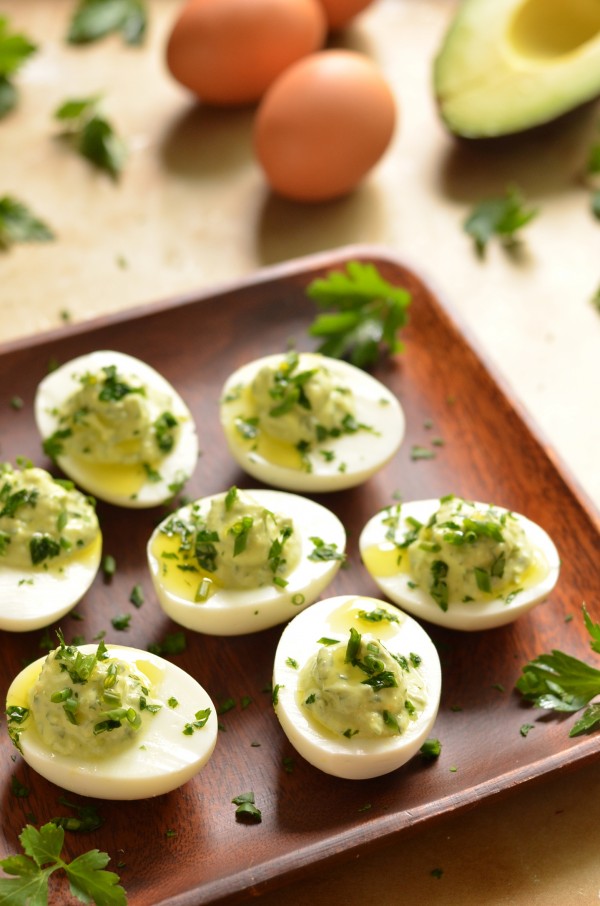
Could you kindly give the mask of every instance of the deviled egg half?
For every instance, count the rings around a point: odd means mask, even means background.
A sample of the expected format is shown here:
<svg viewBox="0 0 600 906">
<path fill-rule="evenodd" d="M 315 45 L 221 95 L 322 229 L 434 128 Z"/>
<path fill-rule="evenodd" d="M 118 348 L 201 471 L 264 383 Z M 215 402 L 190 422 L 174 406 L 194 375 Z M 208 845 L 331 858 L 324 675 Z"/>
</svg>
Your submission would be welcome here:
<svg viewBox="0 0 600 906">
<path fill-rule="evenodd" d="M 259 490 L 243 491 L 234 486 L 225 492 L 201 499 L 180 509 L 159 524 L 148 541 L 147 554 L 152 579 L 161 607 L 176 622 L 192 630 L 219 636 L 252 633 L 288 620 L 315 600 L 333 579 L 345 558 L 345 530 L 338 518 L 325 507 L 307 498 L 281 491 Z"/>
<path fill-rule="evenodd" d="M 349 363 L 317 354 L 291 352 L 287 354 L 267 356 L 245 365 L 233 373 L 225 383 L 220 402 L 220 418 L 231 454 L 248 474 L 267 484 L 292 491 L 311 492 L 335 491 L 355 486 L 365 481 L 386 464 L 398 450 L 404 435 L 405 421 L 403 411 L 396 397 L 382 383 Z"/>
<path fill-rule="evenodd" d="M 56 479 L 44 470 L 30 465 L 14 468 L 7 462 L 0 465 L 0 629 L 12 631 L 28 631 L 47 626 L 71 610 L 83 596 L 94 580 L 101 561 L 102 539 L 93 501 L 77 490 L 71 481 Z"/>
<path fill-rule="evenodd" d="M 196 774 L 209 760 L 216 744 L 217 720 L 214 705 L 205 690 L 185 671 L 156 655 L 136 649 L 113 645 L 66 645 L 59 632 L 59 645 L 55 650 L 26 667 L 12 682 L 7 695 L 7 724 L 10 737 L 29 765 L 46 779 L 69 791 L 85 796 L 118 800 L 129 800 L 157 796 L 179 787 Z"/>
<path fill-rule="evenodd" d="M 124 507 L 139 508 L 155 506 L 172 497 L 191 475 L 197 464 L 198 444 L 195 425 L 188 407 L 170 383 L 151 366 L 129 355 L 115 351 L 99 350 L 74 359 L 48 374 L 39 384 L 34 403 L 35 420 L 42 438 L 44 451 L 81 487 L 101 500 Z"/>
<path fill-rule="evenodd" d="M 421 747 L 432 730 L 437 714 L 441 692 L 441 667 L 436 649 L 426 632 L 416 621 L 389 603 L 368 597 L 344 595 L 320 601 L 293 619 L 284 630 L 276 650 L 273 675 L 273 700 L 278 719 L 291 744 L 311 764 L 326 773 L 346 779 L 366 779 L 394 771 L 408 761 Z"/>
<path fill-rule="evenodd" d="M 442 498 L 396 504 L 383 510 L 368 521 L 360 535 L 359 546 L 363 563 L 379 588 L 387 597 L 414 615 L 439 625 L 466 631 L 494 628 L 511 622 L 547 598 L 557 581 L 560 568 L 560 559 L 553 541 L 541 527 L 524 516 L 498 506 L 465 500 L 452 494 Z"/>
</svg>

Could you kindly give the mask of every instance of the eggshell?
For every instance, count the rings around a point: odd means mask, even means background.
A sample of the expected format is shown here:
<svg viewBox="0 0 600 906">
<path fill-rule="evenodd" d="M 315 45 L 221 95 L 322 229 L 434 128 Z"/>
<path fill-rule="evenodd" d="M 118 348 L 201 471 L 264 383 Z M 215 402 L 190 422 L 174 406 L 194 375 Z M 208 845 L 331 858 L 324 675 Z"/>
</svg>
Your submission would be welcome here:
<svg viewBox="0 0 600 906">
<path fill-rule="evenodd" d="M 371 4 L 374 0 L 319 0 L 324 10 L 329 28 L 335 30 L 342 28 L 364 9 Z"/>
<path fill-rule="evenodd" d="M 237 105 L 255 103 L 279 74 L 293 63 L 323 46 L 326 35 L 326 22 L 324 10 L 318 0 L 189 0 L 174 23 L 166 48 L 166 63 L 173 77 L 207 103 L 215 105 Z"/>
<path fill-rule="evenodd" d="M 298 201 L 321 201 L 344 195 L 356 187 L 384 153 L 393 135 L 396 119 L 395 101 L 390 88 L 374 64 L 363 55 L 351 51 L 331 50 L 314 54 L 294 64 L 275 80 L 259 105 L 255 122 L 254 145 L 256 155 L 272 188 L 281 195 Z"/>
</svg>

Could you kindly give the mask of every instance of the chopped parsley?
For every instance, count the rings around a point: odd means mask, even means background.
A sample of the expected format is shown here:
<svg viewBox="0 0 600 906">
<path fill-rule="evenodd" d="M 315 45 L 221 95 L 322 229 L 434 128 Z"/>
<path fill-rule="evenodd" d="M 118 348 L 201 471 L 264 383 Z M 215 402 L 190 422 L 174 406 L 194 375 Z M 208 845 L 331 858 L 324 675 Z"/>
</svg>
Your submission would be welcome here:
<svg viewBox="0 0 600 906">
<path fill-rule="evenodd" d="M 504 247 L 511 250 L 516 248 L 519 243 L 517 233 L 537 216 L 537 209 L 527 207 L 520 191 L 516 186 L 508 186 L 503 197 L 496 197 L 485 200 L 476 205 L 464 222 L 464 230 L 473 240 L 476 252 L 480 258 L 484 257 L 488 243 L 493 237 L 498 237 Z"/>
<path fill-rule="evenodd" d="M 14 243 L 33 242 L 45 242 L 55 239 L 54 234 L 47 224 L 36 216 L 23 202 L 10 195 L 0 196 L 0 250 L 8 250 Z"/>
<path fill-rule="evenodd" d="M 261 811 L 255 804 L 254 792 L 250 791 L 234 797 L 231 802 L 237 806 L 235 813 L 237 820 L 253 823 L 260 823 L 262 819 L 262 815 Z"/>
<path fill-rule="evenodd" d="M 68 141 L 79 154 L 98 168 L 105 171 L 114 179 L 120 175 L 127 155 L 126 146 L 114 130 L 112 125 L 99 111 L 99 97 L 89 97 L 81 99 L 70 99 L 62 103 L 55 111 L 54 117 L 66 128 L 61 137 Z"/>
</svg>

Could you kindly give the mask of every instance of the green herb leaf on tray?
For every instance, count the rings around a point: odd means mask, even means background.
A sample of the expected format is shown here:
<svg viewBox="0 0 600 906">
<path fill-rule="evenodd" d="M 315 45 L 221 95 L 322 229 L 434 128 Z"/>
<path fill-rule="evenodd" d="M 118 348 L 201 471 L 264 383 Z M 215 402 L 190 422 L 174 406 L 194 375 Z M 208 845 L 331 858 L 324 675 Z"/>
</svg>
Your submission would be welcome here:
<svg viewBox="0 0 600 906">
<path fill-rule="evenodd" d="M 539 655 L 522 668 L 522 674 L 515 686 L 526 700 L 530 701 L 538 707 L 564 713 L 571 713 L 581 710 L 594 698 L 600 694 L 600 671 L 583 661 L 557 649 L 553 649 L 551 653 Z M 596 703 L 587 708 L 583 715 L 573 727 L 569 735 L 574 736 L 600 726 L 600 703 Z M 593 622 L 584 604 L 583 615 L 586 628 L 591 638 L 590 648 L 596 653 L 600 653 L 600 624 Z"/>
<path fill-rule="evenodd" d="M 93 42 L 115 32 L 120 33 L 128 45 L 139 45 L 143 42 L 147 28 L 147 10 L 143 0 L 80 0 L 72 16 L 67 37 L 70 43 L 79 44 Z"/>
<path fill-rule="evenodd" d="M 15 243 L 30 242 L 43 242 L 52 240 L 54 235 L 48 225 L 34 215 L 28 207 L 17 199 L 9 195 L 0 197 L 0 249 L 6 250 Z"/>
<path fill-rule="evenodd" d="M 112 177 L 116 179 L 122 171 L 127 155 L 125 143 L 116 133 L 112 125 L 99 111 L 100 96 L 92 96 L 88 98 L 71 99 L 64 102 L 55 110 L 54 117 L 66 127 L 61 136 L 72 143 L 76 151 L 98 168 L 107 172 Z"/>
<path fill-rule="evenodd" d="M 110 860 L 107 854 L 94 849 L 79 856 L 67 863 L 61 856 L 64 840 L 64 829 L 50 822 L 38 829 L 28 824 L 19 836 L 25 855 L 16 855 L 0 860 L 0 866 L 11 878 L 0 878 L 0 903 L 9 903 L 13 906 L 41 905 L 48 902 L 48 880 L 57 869 L 62 869 L 67 877 L 71 894 L 84 903 L 95 903 L 104 906 L 125 906 L 127 899 L 124 888 L 119 885 L 119 877 L 116 873 L 104 870 Z"/>
<path fill-rule="evenodd" d="M 0 119 L 16 106 L 18 98 L 17 90 L 10 79 L 33 53 L 37 50 L 37 46 L 24 35 L 10 32 L 9 21 L 6 16 L 0 16 Z"/>
<path fill-rule="evenodd" d="M 237 806 L 235 813 L 238 820 L 254 823 L 260 823 L 262 819 L 262 815 L 261 811 L 255 804 L 255 794 L 251 791 L 239 795 L 235 797 L 230 801 Z"/>
<path fill-rule="evenodd" d="M 411 299 L 410 293 L 404 288 L 392 285 L 382 277 L 375 265 L 351 260 L 344 271 L 331 271 L 326 277 L 313 280 L 306 289 L 307 294 L 320 308 L 329 310 L 317 316 L 309 327 L 309 335 L 322 340 L 316 351 L 334 358 L 345 358 L 358 367 L 364 368 L 375 363 L 383 350 L 393 354 L 401 352 L 405 346 L 398 337 L 398 331 L 408 323 L 408 309 Z"/>
<path fill-rule="evenodd" d="M 498 237 L 504 246 L 510 249 L 518 245 L 519 240 L 516 234 L 537 216 L 537 209 L 526 207 L 524 199 L 519 189 L 515 186 L 508 186 L 504 196 L 485 200 L 476 205 L 468 216 L 464 223 L 464 229 L 473 239 L 476 251 L 480 257 L 484 257 L 488 243 L 493 237 Z"/>
</svg>

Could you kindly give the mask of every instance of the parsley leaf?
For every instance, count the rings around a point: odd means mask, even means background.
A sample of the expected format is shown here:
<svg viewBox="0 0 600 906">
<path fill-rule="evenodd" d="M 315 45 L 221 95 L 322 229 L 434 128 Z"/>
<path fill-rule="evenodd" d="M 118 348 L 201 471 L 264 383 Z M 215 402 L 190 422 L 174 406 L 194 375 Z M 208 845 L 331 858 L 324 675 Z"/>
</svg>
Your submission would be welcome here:
<svg viewBox="0 0 600 906">
<path fill-rule="evenodd" d="M 54 117 L 66 126 L 62 134 L 63 138 L 71 142 L 78 153 L 100 169 L 108 172 L 110 176 L 116 179 L 122 170 L 127 153 L 124 142 L 118 137 L 109 121 L 99 113 L 99 97 L 95 96 L 87 98 L 66 100 L 55 110 Z"/>
<path fill-rule="evenodd" d="M 261 822 L 262 818 L 261 810 L 255 804 L 255 794 L 251 791 L 239 795 L 235 797 L 230 801 L 237 806 L 235 813 L 238 820 L 257 823 Z"/>
<path fill-rule="evenodd" d="M 465 231 L 473 238 L 476 251 L 479 257 L 484 257 L 488 242 L 495 236 L 499 237 L 502 243 L 506 248 L 513 249 L 519 244 L 515 234 L 533 219 L 538 214 L 537 209 L 526 208 L 523 198 L 517 186 L 509 186 L 503 197 L 491 198 L 483 201 L 476 205 L 465 221 L 464 226 Z"/>
<path fill-rule="evenodd" d="M 104 906 L 125 906 L 127 901 L 124 888 L 118 884 L 119 878 L 117 874 L 104 870 L 109 861 L 108 855 L 95 849 L 81 855 L 69 863 L 61 858 L 64 839 L 64 829 L 50 822 L 37 829 L 30 824 L 25 827 L 19 838 L 25 854 L 10 856 L 0 861 L 0 867 L 12 878 L 0 878 L 0 902 L 10 903 L 14 906 L 25 906 L 29 903 L 46 903 L 48 896 L 48 880 L 56 869 L 63 869 L 67 876 L 71 893 L 83 903 L 100 903 Z"/>
<path fill-rule="evenodd" d="M 70 43 L 78 44 L 92 42 L 118 31 L 128 45 L 138 45 L 142 43 L 147 29 L 147 14 L 144 0 L 80 0 L 71 20 L 67 38 Z"/>
<path fill-rule="evenodd" d="M 515 686 L 526 700 L 533 702 L 538 707 L 564 713 L 575 712 L 585 707 L 595 696 L 600 695 L 600 671 L 585 662 L 554 648 L 550 654 L 539 655 L 522 668 L 522 674 Z M 590 706 L 572 728 L 569 735 L 574 736 L 600 726 L 600 702 Z M 600 653 L 600 624 L 593 622 L 584 604 L 583 613 L 585 625 L 591 638 L 590 648 L 596 653 Z"/>
<path fill-rule="evenodd" d="M 313 280 L 306 289 L 307 294 L 320 308 L 330 310 L 325 313 L 318 315 L 309 327 L 309 335 L 322 339 L 317 351 L 334 358 L 348 358 L 354 365 L 363 368 L 376 362 L 383 348 L 391 354 L 402 352 L 404 346 L 396 334 L 408 321 L 407 311 L 412 295 L 405 289 L 391 284 L 382 277 L 375 265 L 351 260 L 346 266 L 345 272 L 331 271 L 326 277 Z"/>
<path fill-rule="evenodd" d="M 48 226 L 34 215 L 27 206 L 12 196 L 7 195 L 0 197 L 0 250 L 7 250 L 13 243 L 24 242 L 40 242 L 52 240 L 54 235 Z"/>
<path fill-rule="evenodd" d="M 18 96 L 17 91 L 11 80 L 11 76 L 24 64 L 28 57 L 37 50 L 37 46 L 24 35 L 10 32 L 7 17 L 0 15 L 0 119 L 16 106 Z"/>
</svg>

